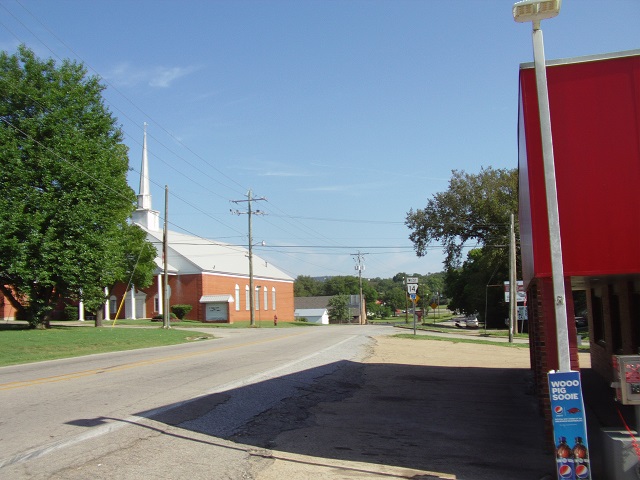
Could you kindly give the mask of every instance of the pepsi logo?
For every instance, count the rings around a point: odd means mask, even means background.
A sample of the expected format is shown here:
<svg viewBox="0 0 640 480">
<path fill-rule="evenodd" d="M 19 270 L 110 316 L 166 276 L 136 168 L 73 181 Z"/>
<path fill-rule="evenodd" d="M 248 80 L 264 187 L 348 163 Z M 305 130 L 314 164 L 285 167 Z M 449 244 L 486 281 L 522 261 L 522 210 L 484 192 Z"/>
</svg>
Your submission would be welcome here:
<svg viewBox="0 0 640 480">
<path fill-rule="evenodd" d="M 558 471 L 559 477 L 565 479 L 570 479 L 572 476 L 572 468 L 568 465 L 563 465 L 559 467 Z"/>
<path fill-rule="evenodd" d="M 563 413 L 563 407 L 561 406 L 558 406 L 554 407 L 554 412 L 558 415 L 559 415 Z"/>
<path fill-rule="evenodd" d="M 576 474 L 577 478 L 582 479 L 587 479 L 589 475 L 589 471 L 587 466 L 583 465 L 578 465 L 576 468 Z"/>
</svg>

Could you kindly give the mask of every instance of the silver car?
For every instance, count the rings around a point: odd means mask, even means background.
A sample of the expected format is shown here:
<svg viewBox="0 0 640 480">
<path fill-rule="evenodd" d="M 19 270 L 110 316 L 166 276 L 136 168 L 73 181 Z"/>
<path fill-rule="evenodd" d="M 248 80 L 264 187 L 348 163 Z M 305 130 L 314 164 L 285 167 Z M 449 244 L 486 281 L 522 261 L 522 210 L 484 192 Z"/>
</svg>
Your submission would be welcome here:
<svg viewBox="0 0 640 480">
<path fill-rule="evenodd" d="M 465 322 L 466 328 L 479 328 L 479 322 L 477 318 L 478 317 L 474 315 L 465 318 Z"/>
</svg>

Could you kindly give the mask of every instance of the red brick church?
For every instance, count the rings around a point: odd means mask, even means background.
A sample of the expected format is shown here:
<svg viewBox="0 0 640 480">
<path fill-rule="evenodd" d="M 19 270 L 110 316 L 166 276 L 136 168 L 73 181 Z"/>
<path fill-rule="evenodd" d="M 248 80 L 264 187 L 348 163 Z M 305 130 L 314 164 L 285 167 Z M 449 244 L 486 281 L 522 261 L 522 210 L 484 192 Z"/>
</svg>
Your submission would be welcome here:
<svg viewBox="0 0 640 480">
<path fill-rule="evenodd" d="M 250 282 L 248 252 L 246 248 L 168 230 L 168 249 L 167 264 L 170 304 L 187 304 L 193 306 L 186 318 L 206 322 L 224 322 L 245 321 L 250 319 L 249 286 Z M 162 314 L 163 302 L 163 266 L 161 253 L 163 249 L 163 232 L 160 227 L 159 212 L 152 209 L 149 184 L 146 130 L 144 136 L 138 207 L 133 213 L 131 220 L 147 232 L 147 238 L 155 247 L 159 254 L 156 260 L 158 266 L 153 284 L 140 290 L 136 286 L 125 293 L 125 285 L 118 285 L 110 292 L 105 311 L 105 318 L 113 318 L 124 298 L 124 306 L 119 313 L 118 318 L 149 318 Z M 279 321 L 294 321 L 294 300 L 293 287 L 294 279 L 263 259 L 253 254 L 253 275 L 255 314 L 255 321 L 272 321 L 275 315 Z"/>
</svg>

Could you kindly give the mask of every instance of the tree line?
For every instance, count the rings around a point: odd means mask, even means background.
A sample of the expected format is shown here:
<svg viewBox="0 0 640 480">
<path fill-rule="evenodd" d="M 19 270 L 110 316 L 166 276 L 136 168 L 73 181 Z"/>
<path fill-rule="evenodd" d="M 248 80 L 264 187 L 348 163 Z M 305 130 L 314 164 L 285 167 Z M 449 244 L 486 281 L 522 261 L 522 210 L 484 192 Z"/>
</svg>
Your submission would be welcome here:
<svg viewBox="0 0 640 480">
<path fill-rule="evenodd" d="M 428 309 L 430 304 L 434 301 L 441 303 L 447 303 L 445 291 L 444 278 L 443 272 L 423 274 L 399 272 L 391 278 L 384 279 L 380 278 L 362 279 L 362 289 L 366 304 L 367 312 L 380 317 L 389 317 L 397 311 L 406 310 L 410 304 L 407 292 L 406 277 L 415 277 L 419 278 L 418 300 L 417 305 Z M 360 289 L 359 276 L 338 276 L 318 278 L 302 275 L 297 277 L 294 283 L 294 293 L 295 297 L 318 296 L 354 295 L 359 295 Z"/>
</svg>

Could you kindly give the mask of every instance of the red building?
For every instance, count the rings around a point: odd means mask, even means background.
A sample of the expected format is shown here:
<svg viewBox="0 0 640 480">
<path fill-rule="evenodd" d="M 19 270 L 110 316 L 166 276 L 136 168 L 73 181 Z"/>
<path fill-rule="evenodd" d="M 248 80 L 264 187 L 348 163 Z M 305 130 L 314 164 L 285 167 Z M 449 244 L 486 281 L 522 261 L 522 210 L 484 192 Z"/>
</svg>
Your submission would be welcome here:
<svg viewBox="0 0 640 480">
<path fill-rule="evenodd" d="M 612 355 L 617 354 L 638 354 L 640 346 L 640 162 L 640 50 L 613 54 L 547 62 L 547 72 L 563 262 L 568 305 L 571 364 L 574 370 L 579 369 L 572 292 L 583 291 L 586 298 L 592 371 L 599 394 L 613 398 L 612 379 Z M 539 401 L 545 413 L 550 411 L 546 372 L 558 368 L 548 226 L 539 116 L 533 64 L 521 65 L 519 81 L 519 183 L 521 247 L 524 279 L 528 294 L 531 350 L 531 359 Z M 589 400 L 589 392 L 585 391 L 585 401 Z"/>
</svg>

